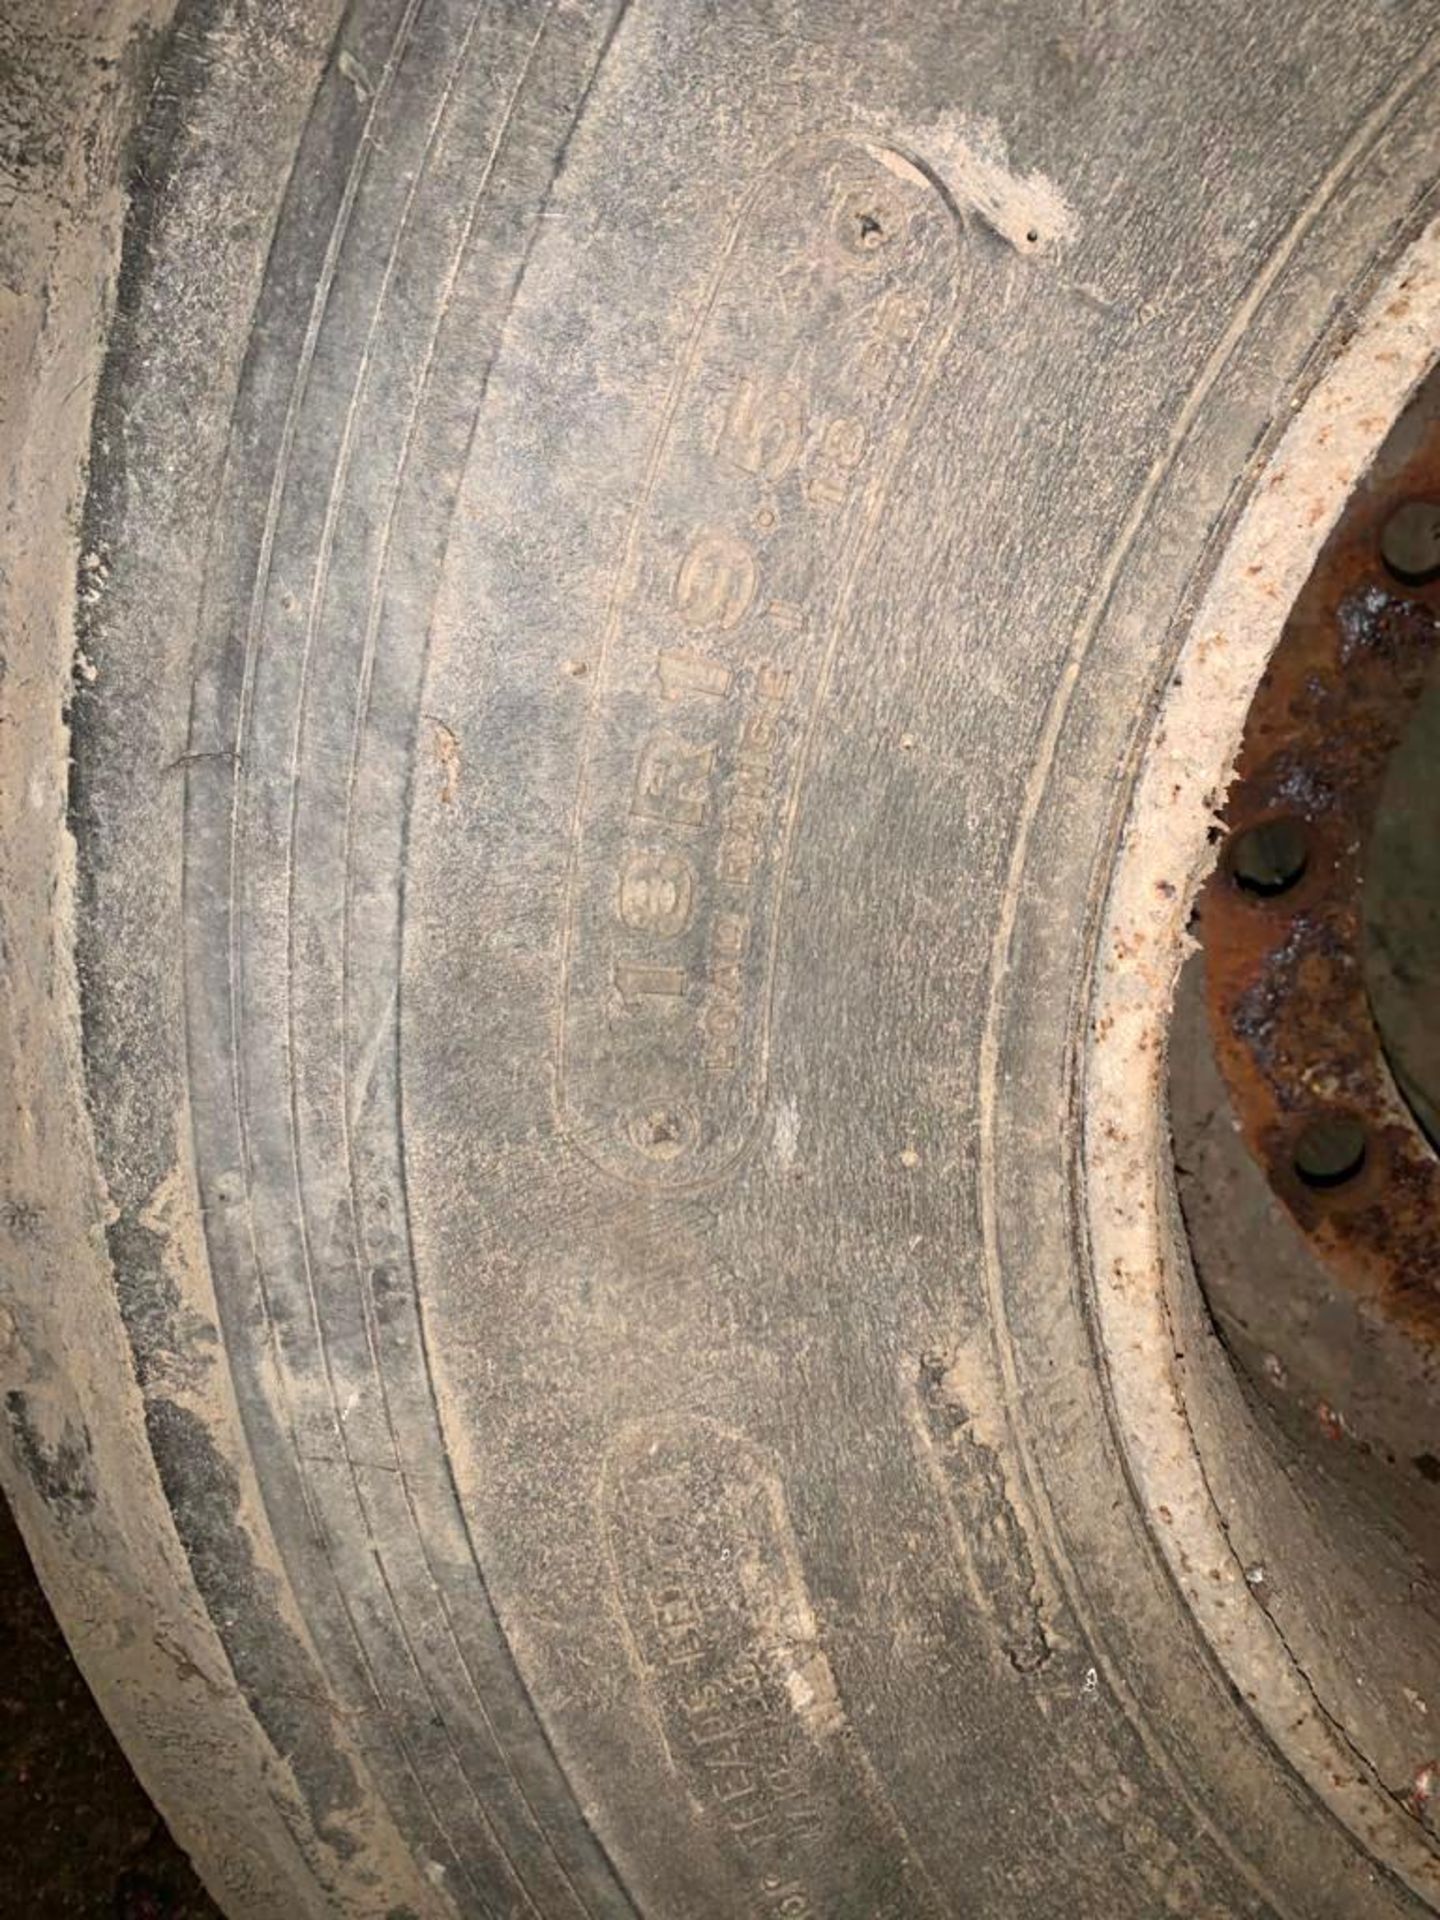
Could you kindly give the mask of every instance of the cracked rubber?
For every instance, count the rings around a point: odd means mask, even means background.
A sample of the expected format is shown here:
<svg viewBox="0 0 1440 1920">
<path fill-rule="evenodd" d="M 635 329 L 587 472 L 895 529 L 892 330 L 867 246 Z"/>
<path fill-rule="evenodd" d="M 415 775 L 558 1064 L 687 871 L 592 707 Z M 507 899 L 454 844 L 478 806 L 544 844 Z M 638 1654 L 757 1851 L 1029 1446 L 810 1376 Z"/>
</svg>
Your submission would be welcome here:
<svg viewBox="0 0 1440 1920">
<path fill-rule="evenodd" d="M 1115 1444 L 1087 1315 L 1067 1090 L 1099 894 L 1141 731 L 1251 461 L 1341 338 L 1346 314 L 1421 223 L 1435 171 L 1428 5 L 691 4 L 689 0 L 195 0 L 176 15 L 97 7 L 94 27 L 21 9 L 5 123 L 27 218 L 3 262 L 13 340 L 0 376 L 24 435 L 7 452 L 6 839 L 5 1479 L 71 1642 L 144 1779 L 230 1915 L 533 1915 L 548 1920 L 1029 1920 L 1378 1920 L 1428 1911 L 1303 1789 L 1211 1658 L 1145 1531 Z M 995 943 L 1025 882 L 1022 819 L 1058 873 L 1044 942 Z M 1086 678 L 1092 731 L 1051 781 L 1065 663 Z"/>
</svg>

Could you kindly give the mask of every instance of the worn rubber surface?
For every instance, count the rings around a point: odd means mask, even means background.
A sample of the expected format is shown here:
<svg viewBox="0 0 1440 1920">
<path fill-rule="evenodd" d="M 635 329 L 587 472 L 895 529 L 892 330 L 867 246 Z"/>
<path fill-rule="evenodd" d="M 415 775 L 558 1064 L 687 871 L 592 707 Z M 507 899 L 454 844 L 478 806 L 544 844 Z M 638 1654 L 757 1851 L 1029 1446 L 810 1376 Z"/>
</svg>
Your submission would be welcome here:
<svg viewBox="0 0 1440 1920">
<path fill-rule="evenodd" d="M 82 194 L 71 175 L 35 351 L 11 384 L 30 395 L 5 698 L 28 743 L 6 776 L 8 939 L 30 942 L 11 980 L 5 1473 L 63 1622 L 140 1770 L 233 1914 L 562 1916 L 1373 1920 L 1428 1911 L 1302 1788 L 1206 1652 L 1139 1517 L 1110 1429 L 1073 1206 L 1069 1086 L 1096 909 L 1139 735 L 1248 470 L 1338 345 L 1355 304 L 1423 221 L 1436 169 L 1433 7 L 1397 5 L 768 4 L 581 0 L 194 0 L 171 23 L 112 20 Z M 45 83 L 61 29 L 39 9 L 15 59 Z"/>
</svg>

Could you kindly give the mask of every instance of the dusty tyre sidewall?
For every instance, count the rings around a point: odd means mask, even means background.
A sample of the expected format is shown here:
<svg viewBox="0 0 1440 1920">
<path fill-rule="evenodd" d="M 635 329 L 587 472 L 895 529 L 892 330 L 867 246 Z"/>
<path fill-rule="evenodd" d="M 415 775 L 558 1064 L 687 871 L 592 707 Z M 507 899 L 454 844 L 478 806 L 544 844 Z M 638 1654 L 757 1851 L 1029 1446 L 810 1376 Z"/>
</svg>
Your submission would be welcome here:
<svg viewBox="0 0 1440 1920">
<path fill-rule="evenodd" d="M 781 1895 L 927 1914 L 963 1885 L 982 1911 L 1047 1910 L 1071 1884 L 1105 1913 L 1391 1915 L 1421 1910 L 1387 1865 L 1389 1837 L 1348 1833 L 1298 1780 L 1213 1659 L 1135 1500 L 1096 1352 L 1075 1103 L 1107 879 L 1153 706 L 1264 459 L 1421 220 L 1431 173 L 1418 22 L 1354 74 L 1315 28 L 1313 151 L 1272 112 L 1285 81 L 1204 41 L 1107 69 L 1117 102 L 1043 120 L 1052 38 L 977 19 L 960 57 L 941 23 L 916 22 L 853 72 L 854 22 L 825 15 L 804 47 L 755 20 L 591 11 L 546 26 L 498 21 L 484 51 L 514 83 L 489 228 L 440 235 L 468 263 L 493 244 L 499 267 L 455 280 L 485 366 L 427 453 L 426 550 L 406 548 L 405 629 L 419 679 L 386 723 L 416 767 L 407 802 L 401 1065 L 417 1315 L 464 1534 L 445 1534 L 441 1611 L 475 1621 L 466 1659 L 506 1703 L 527 1800 L 479 1872 L 580 1883 L 601 1909 L 730 1913 Z M 257 38 L 194 9 L 164 68 L 184 111 L 156 110 L 131 221 L 92 451 L 74 736 L 83 1088 L 108 1197 L 105 1233 L 155 1465 L 236 1686 L 220 1706 L 292 1770 L 283 1816 L 316 1900 L 344 1913 L 474 1898 L 436 1834 L 434 1774 L 411 1797 L 390 1742 L 412 1749 L 426 1713 L 349 1644 L 334 1590 L 349 1564 L 316 1534 L 306 1465 L 291 1462 L 285 1355 L 216 1220 L 235 1211 L 234 1163 L 217 1159 L 207 1054 L 230 1029 L 214 926 L 243 943 L 245 898 L 208 898 L 229 796 L 264 778 L 265 740 L 226 730 L 226 687 L 256 685 L 271 609 L 253 583 L 290 536 L 265 518 L 294 338 L 308 352 L 317 274 L 364 274 L 336 215 L 393 66 L 394 18 L 358 7 L 335 40 L 319 10 L 273 8 Z M 773 974 L 769 1085 L 751 1158 L 641 1202 L 557 1123 L 549 1057 L 560 912 L 588 709 L 608 693 L 598 636 L 623 627 L 634 507 L 721 259 L 752 267 L 746 216 L 777 177 L 797 204 L 840 144 L 858 173 L 884 164 L 954 255 L 957 295 L 866 530 L 818 681 Z M 769 1880 L 704 1787 L 677 1682 L 635 1621 L 664 1548 L 693 1582 L 716 1541 L 746 1558 L 786 1622 L 778 1643 L 728 1587 L 708 1596 L 740 1624 L 701 1670 L 718 1687 L 745 1661 L 798 1673 L 747 1765 L 796 1768 L 810 1811 Z M 1254 148 L 1196 187 L 1191 156 L 1157 132 L 1141 168 L 1120 131 L 1141 101 L 1158 129 L 1232 115 Z M 739 1531 L 645 1534 L 646 1459 Z M 458 60 L 462 10 L 438 8 L 416 30 Z M 1129 226 L 1097 212 L 1110 192 L 1129 193 Z"/>
</svg>

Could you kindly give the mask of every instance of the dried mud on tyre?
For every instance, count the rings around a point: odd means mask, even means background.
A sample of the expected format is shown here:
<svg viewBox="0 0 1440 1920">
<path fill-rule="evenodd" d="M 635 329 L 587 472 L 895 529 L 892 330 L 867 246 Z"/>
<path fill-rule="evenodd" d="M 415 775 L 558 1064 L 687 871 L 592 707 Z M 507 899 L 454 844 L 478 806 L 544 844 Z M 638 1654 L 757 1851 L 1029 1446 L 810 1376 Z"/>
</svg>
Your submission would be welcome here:
<svg viewBox="0 0 1440 1920">
<path fill-rule="evenodd" d="M 61 33 L 39 7 L 15 29 L 14 116 L 47 87 L 63 105 L 46 164 L 20 182 L 2 384 L 20 430 L 6 453 L 5 897 L 8 980 L 0 1470 L 76 1654 L 140 1773 L 228 1914 L 1027 1918 L 1391 1920 L 1440 1905 L 1433 1836 L 1261 1607 L 1223 1525 L 1154 1491 L 1188 1477 L 1183 1328 L 1150 1293 L 1162 1254 L 1096 1271 L 1102 1222 L 1081 1119 L 1115 1088 L 1098 1008 L 1166 1003 L 1231 746 L 1213 719 L 1264 667 L 1258 641 L 1182 744 L 1183 823 L 1154 836 L 1156 721 L 1265 491 L 1286 502 L 1287 431 L 1328 404 L 1351 471 L 1316 488 L 1315 542 L 1432 359 L 1433 20 L 1423 6 L 1280 6 L 1237 18 L 1164 8 L 487 4 L 472 0 L 206 0 Z M 1120 1186 L 1123 1231 L 1173 1233 L 1157 1070 L 1145 1069 Z M 1118 881 L 1155 844 L 1166 918 L 1116 959 Z"/>
</svg>

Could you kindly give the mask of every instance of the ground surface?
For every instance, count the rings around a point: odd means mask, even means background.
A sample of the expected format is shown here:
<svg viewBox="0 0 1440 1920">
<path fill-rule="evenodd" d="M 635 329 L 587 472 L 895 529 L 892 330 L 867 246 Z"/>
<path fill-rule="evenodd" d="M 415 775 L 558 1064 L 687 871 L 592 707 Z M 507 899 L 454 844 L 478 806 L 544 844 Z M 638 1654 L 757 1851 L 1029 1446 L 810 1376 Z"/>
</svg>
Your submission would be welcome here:
<svg viewBox="0 0 1440 1920">
<path fill-rule="evenodd" d="M 137 1782 L 76 1668 L 35 1576 L 8 1507 L 0 1499 L 0 1835 L 0 1916 L 37 1920 L 218 1920 L 217 1912 Z"/>
</svg>

